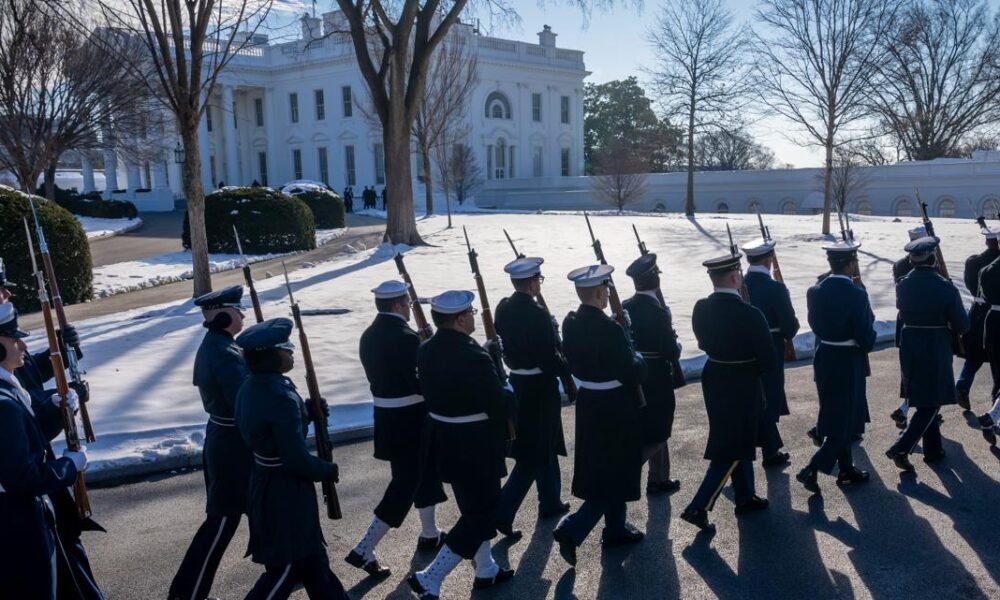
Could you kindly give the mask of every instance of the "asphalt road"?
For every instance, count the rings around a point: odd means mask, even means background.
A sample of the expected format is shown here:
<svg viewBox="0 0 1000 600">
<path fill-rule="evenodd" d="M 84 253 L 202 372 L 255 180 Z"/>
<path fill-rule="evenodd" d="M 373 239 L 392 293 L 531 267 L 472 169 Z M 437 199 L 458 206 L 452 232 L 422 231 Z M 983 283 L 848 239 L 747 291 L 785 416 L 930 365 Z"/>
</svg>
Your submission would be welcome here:
<svg viewBox="0 0 1000 600">
<path fill-rule="evenodd" d="M 886 415 L 896 406 L 898 383 L 897 351 L 890 349 L 873 354 L 869 398 L 875 421 L 855 454 L 857 464 L 872 471 L 872 480 L 862 487 L 840 490 L 829 476 L 820 479 L 824 495 L 811 497 L 793 478 L 815 450 L 804 433 L 812 425 L 817 410 L 811 366 L 803 363 L 787 370 L 790 415 L 780 425 L 793 461 L 789 468 L 764 471 L 756 464 L 757 492 L 771 500 L 770 511 L 736 519 L 729 489 L 710 518 L 719 526 L 715 537 L 702 535 L 678 517 L 700 482 L 706 465 L 702 459 L 706 430 L 700 383 L 691 384 L 679 391 L 677 416 L 671 445 L 675 475 L 684 484 L 672 497 L 645 498 L 629 505 L 629 521 L 648 532 L 645 541 L 629 549 L 601 550 L 598 529 L 580 548 L 577 569 L 567 568 L 550 539 L 555 520 L 537 522 L 532 491 L 516 523 L 526 535 L 516 544 L 498 540 L 493 556 L 518 570 L 513 581 L 496 590 L 475 593 L 474 598 L 495 599 L 837 598 L 982 599 L 1000 597 L 1000 451 L 990 448 L 970 425 L 972 416 L 953 406 L 944 410 L 947 459 L 930 467 L 914 456 L 917 474 L 902 476 L 883 453 L 898 433 Z M 86 534 L 85 539 L 97 577 L 110 599 L 161 599 L 202 516 L 204 498 L 202 474 L 187 472 L 92 491 L 91 498 L 96 517 L 108 530 L 107 534 Z M 419 525 L 411 513 L 401 530 L 390 532 L 379 549 L 380 560 L 394 572 L 383 582 L 370 582 L 341 561 L 366 527 L 389 474 L 386 464 L 371 458 L 371 442 L 356 442 L 334 450 L 343 474 L 339 489 L 345 519 L 336 522 L 322 519 L 333 567 L 354 598 L 410 599 L 404 576 L 433 560 L 433 553 L 413 554 Z M 263 569 L 242 557 L 248 535 L 244 521 L 223 562 L 212 594 L 224 599 L 242 598 Z M 447 581 L 442 593 L 446 599 L 471 596 L 472 569 L 464 562 Z M 973 391 L 974 410 L 985 411 L 988 375 L 984 370 Z M 439 511 L 439 522 L 446 526 L 458 517 L 451 501 Z M 563 460 L 563 490 L 567 499 L 573 460 Z M 568 441 L 572 443 L 573 407 L 563 411 Z"/>
<path fill-rule="evenodd" d="M 182 251 L 181 236 L 185 211 L 176 210 L 169 212 L 145 212 L 140 215 L 143 221 L 142 226 L 133 232 L 92 241 L 90 245 L 92 260 L 95 267 L 140 259 L 163 254 Z"/>
</svg>

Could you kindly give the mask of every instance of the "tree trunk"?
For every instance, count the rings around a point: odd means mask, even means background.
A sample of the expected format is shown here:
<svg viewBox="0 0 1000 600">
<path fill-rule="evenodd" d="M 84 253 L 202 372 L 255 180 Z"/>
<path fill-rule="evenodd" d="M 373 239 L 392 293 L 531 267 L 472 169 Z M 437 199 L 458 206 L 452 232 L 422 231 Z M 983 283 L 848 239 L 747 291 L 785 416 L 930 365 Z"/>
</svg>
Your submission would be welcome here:
<svg viewBox="0 0 1000 600">
<path fill-rule="evenodd" d="M 386 185 L 388 198 L 386 231 L 393 243 L 403 243 L 409 245 L 420 245 L 424 243 L 417 230 L 416 224 L 411 181 L 410 123 L 406 122 L 405 116 L 404 97 L 403 93 L 393 93 L 390 97 L 390 104 L 387 119 L 383 126 L 383 139 L 387 180 Z"/>
<path fill-rule="evenodd" d="M 54 156 L 48 167 L 44 170 L 44 181 L 45 197 L 49 200 L 55 202 L 55 176 L 57 168 L 58 156 Z"/>
<path fill-rule="evenodd" d="M 433 183 L 431 171 L 431 161 L 428 152 L 428 148 L 424 147 L 422 153 L 422 159 L 424 175 L 425 199 L 426 213 L 428 216 L 432 215 L 434 211 L 433 206 Z"/>
<path fill-rule="evenodd" d="M 37 166 L 37 163 L 30 166 L 21 165 L 17 168 L 15 174 L 22 190 L 26 193 L 34 195 L 37 191 L 37 182 L 39 177 L 42 173 L 42 169 Z"/>
<path fill-rule="evenodd" d="M 688 129 L 687 152 L 687 180 L 685 210 L 685 214 L 690 217 L 695 215 L 694 186 L 694 168 L 695 164 L 694 147 L 695 117 L 694 93 L 692 93 L 690 104 Z"/>
<path fill-rule="evenodd" d="M 450 197 L 449 190 L 445 189 L 446 208 L 447 214 L 447 229 L 452 229 L 452 220 L 450 202 Z"/>
<path fill-rule="evenodd" d="M 826 141 L 826 153 L 824 173 L 824 204 L 823 213 L 822 234 L 827 235 L 830 233 L 830 226 L 832 191 L 833 150 L 833 143 L 832 138 L 828 137 Z"/>
<path fill-rule="evenodd" d="M 201 177 L 201 160 L 198 141 L 199 117 L 196 110 L 194 115 L 177 119 L 185 154 L 185 160 L 183 166 L 183 184 L 189 221 L 192 259 L 193 275 L 193 296 L 197 297 L 212 291 L 208 258 L 207 237 L 205 222 L 205 202 L 203 185 Z"/>
</svg>

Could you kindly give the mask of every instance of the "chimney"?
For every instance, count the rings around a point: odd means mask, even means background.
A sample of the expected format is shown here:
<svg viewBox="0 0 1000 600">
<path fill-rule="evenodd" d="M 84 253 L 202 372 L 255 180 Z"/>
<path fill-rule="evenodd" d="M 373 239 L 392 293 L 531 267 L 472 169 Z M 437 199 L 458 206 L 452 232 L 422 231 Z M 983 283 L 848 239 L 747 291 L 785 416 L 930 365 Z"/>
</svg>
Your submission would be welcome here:
<svg viewBox="0 0 1000 600">
<path fill-rule="evenodd" d="M 321 20 L 308 14 L 304 14 L 301 19 L 302 27 L 301 31 L 303 40 L 310 41 L 320 38 L 322 34 L 321 24 Z"/>
<path fill-rule="evenodd" d="M 554 48 L 556 45 L 555 41 L 557 34 L 553 33 L 549 25 L 544 25 L 543 30 L 537 34 L 539 39 L 539 45 L 545 47 L 550 47 Z"/>
</svg>

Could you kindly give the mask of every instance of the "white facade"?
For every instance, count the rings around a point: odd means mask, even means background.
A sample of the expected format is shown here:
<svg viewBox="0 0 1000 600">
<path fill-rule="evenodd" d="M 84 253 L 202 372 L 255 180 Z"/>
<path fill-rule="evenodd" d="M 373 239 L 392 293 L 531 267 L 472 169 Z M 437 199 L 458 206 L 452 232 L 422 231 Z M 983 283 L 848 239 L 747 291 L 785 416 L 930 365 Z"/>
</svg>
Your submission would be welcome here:
<svg viewBox="0 0 1000 600">
<path fill-rule="evenodd" d="M 949 217 L 967 217 L 1000 213 L 1000 152 L 975 152 L 972 159 L 937 159 L 929 161 L 907 162 L 859 170 L 854 188 L 848 188 L 847 208 L 849 212 L 866 215 L 915 216 L 921 214 L 916 195 L 927 205 L 930 216 Z M 763 213 L 810 214 L 820 211 L 823 205 L 822 183 L 823 171 L 820 167 L 755 171 L 696 172 L 695 177 L 695 210 L 702 212 L 752 212 L 755 203 Z M 559 209 L 574 210 L 608 208 L 594 191 L 592 177 L 548 178 L 529 181 L 491 181 L 475 194 L 478 206 L 511 209 Z M 649 174 L 645 195 L 629 209 L 683 212 L 686 194 L 686 172 Z"/>
</svg>

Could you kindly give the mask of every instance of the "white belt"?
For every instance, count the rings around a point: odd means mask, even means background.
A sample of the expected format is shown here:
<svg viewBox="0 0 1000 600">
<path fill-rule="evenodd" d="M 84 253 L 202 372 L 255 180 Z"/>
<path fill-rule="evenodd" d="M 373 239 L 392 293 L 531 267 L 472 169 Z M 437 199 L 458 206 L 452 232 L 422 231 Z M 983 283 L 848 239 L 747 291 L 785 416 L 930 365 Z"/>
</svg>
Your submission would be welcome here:
<svg viewBox="0 0 1000 600">
<path fill-rule="evenodd" d="M 841 347 L 858 347 L 859 345 L 856 340 L 852 339 L 841 341 L 820 340 L 820 343 L 825 345 Z"/>
<path fill-rule="evenodd" d="M 935 326 L 931 325 L 914 325 L 904 324 L 902 329 L 948 329 L 949 327 L 945 325 L 939 325 Z"/>
<path fill-rule="evenodd" d="M 990 311 L 1000 311 L 1000 305 L 992 304 L 989 306 Z"/>
<path fill-rule="evenodd" d="M 450 417 L 441 415 L 431 412 L 429 414 L 431 418 L 440 422 L 451 424 L 466 424 L 478 422 L 487 421 L 489 417 L 486 413 L 478 413 L 455 417 Z"/>
<path fill-rule="evenodd" d="M 373 397 L 374 406 L 387 409 L 400 408 L 410 406 L 424 402 L 423 396 L 418 394 L 412 394 L 407 396 L 394 398 L 387 398 Z"/>
<path fill-rule="evenodd" d="M 739 360 L 731 361 L 721 360 L 710 357 L 707 360 L 720 364 L 736 365 L 743 364 L 748 364 L 756 362 L 756 359 Z"/>
<path fill-rule="evenodd" d="M 544 373 L 540 368 L 534 367 L 536 368 L 518 369 L 510 369 L 509 373 L 524 376 L 538 375 Z"/>
<path fill-rule="evenodd" d="M 973 302 L 977 304 L 986 304 L 986 303 L 985 299 L 979 297 L 975 297 L 974 299 L 973 297 Z"/>
<path fill-rule="evenodd" d="M 579 388 L 599 391 L 615 389 L 622 386 L 621 382 L 617 380 L 613 380 L 601 382 L 593 382 L 581 380 L 576 380 Z"/>
<path fill-rule="evenodd" d="M 225 427 L 236 427 L 235 418 L 222 417 L 214 415 L 210 415 L 209 421 L 217 425 Z"/>
<path fill-rule="evenodd" d="M 253 452 L 256 464 L 257 464 L 263 467 L 272 468 L 283 467 L 280 457 L 270 457 L 264 456 L 256 452 Z"/>
<path fill-rule="evenodd" d="M 774 327 L 769 329 L 769 331 L 772 333 L 781 333 L 781 328 L 779 327 Z"/>
</svg>

